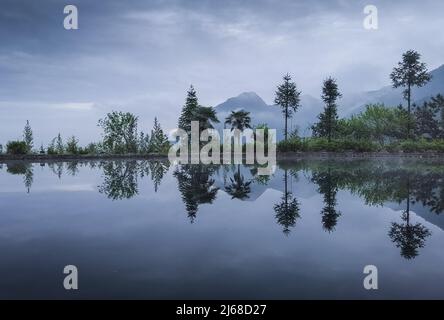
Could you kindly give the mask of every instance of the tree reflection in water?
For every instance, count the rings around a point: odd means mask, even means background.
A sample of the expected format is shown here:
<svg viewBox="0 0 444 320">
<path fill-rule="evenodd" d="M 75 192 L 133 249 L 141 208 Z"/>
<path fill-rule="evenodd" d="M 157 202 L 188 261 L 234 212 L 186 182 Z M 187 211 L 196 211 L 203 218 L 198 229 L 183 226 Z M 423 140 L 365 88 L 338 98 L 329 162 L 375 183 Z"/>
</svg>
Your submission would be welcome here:
<svg viewBox="0 0 444 320">
<path fill-rule="evenodd" d="M 237 172 L 235 172 L 233 178 L 230 177 L 230 183 L 225 185 L 225 191 L 233 198 L 231 199 L 236 199 L 243 200 L 249 198 L 249 195 L 251 191 L 251 186 L 250 188 L 251 181 L 245 181 L 244 175 L 241 174 L 240 169 L 240 164 L 238 164 L 237 167 Z"/>
<path fill-rule="evenodd" d="M 189 165 L 181 165 L 177 167 L 173 174 L 177 181 L 182 200 L 184 202 L 187 213 L 191 223 L 194 223 L 197 215 L 199 205 L 204 204 L 210 204 L 215 200 L 218 189 L 215 185 L 215 180 L 211 177 L 215 173 L 216 167 L 212 165 L 193 164 Z"/>
<path fill-rule="evenodd" d="M 410 221 L 410 190 L 411 182 L 410 175 L 408 172 L 406 175 L 406 210 L 402 214 L 401 218 L 403 223 L 392 222 L 390 230 L 388 235 L 392 241 L 397 247 L 401 249 L 401 256 L 407 259 L 413 259 L 419 254 L 417 249 L 425 247 L 425 239 L 431 235 L 431 232 L 426 227 L 419 223 L 413 224 Z"/>
<path fill-rule="evenodd" d="M 287 169 L 284 169 L 284 191 L 280 203 L 274 205 L 275 216 L 278 224 L 283 227 L 283 233 L 287 235 L 290 233 L 290 228 L 294 227 L 298 218 L 300 218 L 300 213 L 299 204 L 297 200 L 288 189 L 288 176 Z"/>
<path fill-rule="evenodd" d="M 307 160 L 284 162 L 278 163 L 285 183 L 276 183 L 271 176 L 257 176 L 257 167 L 249 165 L 245 171 L 239 166 L 226 170 L 230 166 L 201 165 L 181 165 L 176 167 L 173 174 L 177 181 L 178 188 L 188 216 L 191 222 L 195 221 L 200 205 L 211 204 L 215 201 L 218 189 L 215 178 L 219 168 L 223 168 L 223 190 L 233 198 L 242 201 L 251 200 L 251 193 L 258 194 L 265 191 L 268 186 L 282 190 L 282 195 L 279 203 L 272 205 L 277 223 L 282 226 L 284 234 L 289 234 L 301 215 L 299 202 L 289 186 L 291 176 L 297 177 L 299 173 L 303 173 L 309 181 L 317 185 L 317 192 L 323 196 L 322 223 L 324 230 L 331 232 L 335 230 L 341 214 L 337 209 L 337 194 L 341 189 L 361 198 L 366 205 L 379 206 L 389 203 L 407 204 L 401 218 L 402 222 L 392 222 L 387 236 L 401 251 L 401 255 L 408 260 L 416 257 L 431 233 L 423 224 L 411 222 L 411 205 L 422 205 L 427 211 L 438 215 L 444 212 L 444 165 L 439 162 L 396 160 L 385 161 L 354 160 L 345 162 L 318 160 Z M 158 192 L 159 188 L 169 169 L 168 161 L 149 161 L 124 160 L 120 161 L 83 162 L 73 161 L 64 163 L 56 162 L 47 162 L 48 168 L 61 179 L 64 171 L 73 176 L 78 174 L 81 167 L 88 165 L 93 169 L 102 171 L 102 182 L 98 188 L 100 192 L 113 200 L 128 199 L 138 195 L 139 180 L 149 176 L 153 184 L 154 192 Z M 6 162 L 6 173 L 22 176 L 26 191 L 30 193 L 34 178 L 34 169 L 32 163 L 17 161 Z"/>
<path fill-rule="evenodd" d="M 138 194 L 137 173 L 137 161 L 114 161 L 112 162 L 105 162 L 102 164 L 103 176 L 103 183 L 98 188 L 100 193 L 105 194 L 109 198 L 113 200 L 129 199 Z"/>
<path fill-rule="evenodd" d="M 323 195 L 324 208 L 321 211 L 323 229 L 329 232 L 334 231 L 341 213 L 338 211 L 336 209 L 337 202 L 336 197 L 338 190 L 338 181 L 340 177 L 335 171 L 332 171 L 332 167 L 328 164 L 325 171 L 314 171 L 312 175 L 312 181 L 318 185 L 318 192 Z"/>
<path fill-rule="evenodd" d="M 33 183 L 33 167 L 32 163 L 24 162 L 10 162 L 12 163 L 7 163 L 7 172 L 14 175 L 23 175 L 23 182 L 25 187 L 27 191 L 29 194 Z"/>
</svg>

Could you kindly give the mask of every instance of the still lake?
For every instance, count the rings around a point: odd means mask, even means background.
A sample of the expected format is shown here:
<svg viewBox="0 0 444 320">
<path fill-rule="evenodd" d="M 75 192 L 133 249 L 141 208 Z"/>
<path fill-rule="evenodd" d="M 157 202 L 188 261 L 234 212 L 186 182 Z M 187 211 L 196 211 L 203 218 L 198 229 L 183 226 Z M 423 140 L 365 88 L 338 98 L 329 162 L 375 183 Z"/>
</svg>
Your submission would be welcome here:
<svg viewBox="0 0 444 320">
<path fill-rule="evenodd" d="M 312 159 L 279 163 L 273 176 L 258 176 L 256 167 L 250 166 L 169 165 L 166 161 L 121 161 L 46 163 L 9 162 L 0 165 L 0 298 L 73 298 L 224 299 L 298 299 L 341 298 L 364 299 L 399 298 L 444 298 L 444 163 L 393 158 L 382 160 L 329 161 Z M 79 275 L 79 290 L 65 290 L 63 286 L 63 268 L 67 265 L 76 265 Z M 365 265 L 375 265 L 378 270 L 378 290 L 366 290 L 363 286 Z"/>
</svg>

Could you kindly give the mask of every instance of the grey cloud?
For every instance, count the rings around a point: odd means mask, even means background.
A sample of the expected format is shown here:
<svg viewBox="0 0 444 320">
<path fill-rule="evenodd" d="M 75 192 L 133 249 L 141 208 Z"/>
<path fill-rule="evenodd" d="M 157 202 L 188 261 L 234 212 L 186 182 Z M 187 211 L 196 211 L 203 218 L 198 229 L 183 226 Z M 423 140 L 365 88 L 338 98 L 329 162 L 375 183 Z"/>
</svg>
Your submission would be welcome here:
<svg viewBox="0 0 444 320">
<path fill-rule="evenodd" d="M 337 77 L 345 94 L 378 88 L 389 83 L 388 75 L 403 51 L 413 48 L 421 52 L 430 69 L 441 65 L 444 39 L 438 36 L 444 24 L 442 1 L 372 1 L 379 9 L 380 30 L 369 31 L 362 29 L 363 9 L 369 1 L 266 1 L 213 1 L 209 0 L 189 1 L 93 1 L 79 0 L 72 2 L 79 7 L 80 30 L 67 31 L 62 28 L 64 3 L 54 0 L 29 1 L 19 0 L 2 0 L 0 15 L 0 35 L 2 42 L 0 49 L 0 106 L 3 114 L 0 118 L 0 144 L 19 135 L 25 118 L 29 118 L 42 141 L 46 142 L 60 130 L 66 135 L 75 134 L 85 141 L 98 139 L 97 119 L 109 110 L 118 109 L 137 112 L 146 132 L 156 114 L 165 128 L 174 128 L 188 85 L 195 84 L 202 104 L 214 105 L 245 91 L 255 91 L 271 104 L 276 84 L 284 73 L 291 72 L 303 92 L 318 97 L 322 80 L 329 75 Z M 53 104 L 64 106 L 89 104 L 96 106 L 91 110 L 65 110 L 70 117 L 63 115 L 63 108 L 54 112 Z M 61 125 L 68 120 L 69 128 Z M 16 105 L 27 105 L 23 109 Z"/>
</svg>

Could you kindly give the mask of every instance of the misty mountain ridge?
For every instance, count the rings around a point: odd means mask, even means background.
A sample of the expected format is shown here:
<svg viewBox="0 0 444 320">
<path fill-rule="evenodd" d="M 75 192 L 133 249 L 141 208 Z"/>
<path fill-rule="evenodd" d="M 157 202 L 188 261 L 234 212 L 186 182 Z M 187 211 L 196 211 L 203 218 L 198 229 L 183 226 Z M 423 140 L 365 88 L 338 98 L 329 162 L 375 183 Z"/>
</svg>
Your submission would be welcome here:
<svg viewBox="0 0 444 320">
<path fill-rule="evenodd" d="M 269 105 L 258 95 L 254 92 L 244 92 L 237 96 L 228 99 L 215 107 L 220 123 L 215 125 L 215 129 L 222 130 L 224 127 L 224 122 L 226 117 L 233 111 L 238 111 L 242 109 L 250 113 L 252 126 L 256 126 L 260 124 L 266 123 L 270 129 L 277 129 L 277 138 L 280 139 L 283 137 L 284 123 L 284 119 L 281 107 L 274 105 Z M 288 120 L 289 133 L 296 128 L 299 128 L 299 133 L 305 135 L 309 134 L 309 128 L 316 120 L 318 114 L 322 111 L 323 107 L 321 101 L 309 95 L 301 95 L 301 106 L 291 119 Z"/>
<path fill-rule="evenodd" d="M 344 100 L 344 105 L 348 111 L 346 115 L 356 114 L 364 110 L 366 105 L 370 103 L 382 103 L 387 106 L 391 107 L 395 107 L 401 104 L 405 105 L 405 101 L 402 93 L 405 88 L 394 88 L 391 86 L 386 86 L 378 90 L 364 92 L 345 99 Z M 439 94 L 444 94 L 444 65 L 442 65 L 438 68 L 429 72 L 432 76 L 431 81 L 422 87 L 412 87 L 412 98 L 413 103 L 420 104 Z"/>
<path fill-rule="evenodd" d="M 238 111 L 242 109 L 250 113 L 253 127 L 263 123 L 267 124 L 269 128 L 277 129 L 278 140 L 283 139 L 284 121 L 281 107 L 274 105 L 269 105 L 258 95 L 254 92 L 244 92 L 237 96 L 230 98 L 215 107 L 220 123 L 215 125 L 215 129 L 222 130 L 224 127 L 224 121 L 231 111 Z M 338 103 L 338 114 L 345 117 L 364 111 L 367 104 L 374 103 L 381 103 L 389 107 L 396 107 L 401 104 L 406 104 L 402 94 L 403 88 L 393 88 L 390 86 L 386 86 L 378 90 L 369 91 L 343 97 Z M 300 106 L 292 118 L 288 119 L 288 128 L 290 133 L 297 128 L 300 136 L 309 136 L 311 133 L 311 125 L 317 122 L 317 117 L 324 110 L 323 102 L 319 99 L 307 94 L 302 94 L 301 99 Z M 438 94 L 444 94 L 444 64 L 438 68 L 431 71 L 432 79 L 429 83 L 422 87 L 414 87 L 412 91 L 414 103 L 419 104 Z"/>
</svg>

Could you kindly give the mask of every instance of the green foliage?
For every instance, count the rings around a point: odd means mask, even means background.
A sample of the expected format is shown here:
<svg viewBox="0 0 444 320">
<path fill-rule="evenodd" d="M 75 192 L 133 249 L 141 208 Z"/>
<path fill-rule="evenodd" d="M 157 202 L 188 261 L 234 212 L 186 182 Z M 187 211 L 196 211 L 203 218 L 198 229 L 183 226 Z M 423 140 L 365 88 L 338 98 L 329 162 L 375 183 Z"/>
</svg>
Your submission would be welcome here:
<svg viewBox="0 0 444 320">
<path fill-rule="evenodd" d="M 435 116 L 438 123 L 439 134 L 439 138 L 444 139 L 444 96 L 440 94 L 436 96 L 431 98 L 431 100 L 429 103 L 429 105 L 433 111 Z"/>
<path fill-rule="evenodd" d="M 193 86 L 191 84 L 190 88 L 187 93 L 187 96 L 185 104 L 183 107 L 181 114 L 178 121 L 178 127 L 181 129 L 185 130 L 186 132 L 190 132 L 191 130 L 191 121 L 194 120 L 194 114 L 198 108 L 199 106 L 198 101 L 197 94 Z"/>
<path fill-rule="evenodd" d="M 412 140 L 408 140 L 400 142 L 398 147 L 394 148 L 394 150 L 402 151 L 407 152 L 424 152 L 428 151 L 439 152 L 444 152 L 444 140 L 438 140 L 428 141 L 424 139 L 421 139 L 416 141 Z"/>
<path fill-rule="evenodd" d="M 343 139 L 356 140 L 369 140 L 378 142 L 381 147 L 388 142 L 405 137 L 407 127 L 409 122 L 413 125 L 413 120 L 402 107 L 396 108 L 388 108 L 381 104 L 375 104 L 373 105 L 367 105 L 365 111 L 348 119 L 342 119 L 338 121 L 338 131 L 337 136 Z"/>
<path fill-rule="evenodd" d="M 228 124 L 231 128 L 233 130 L 237 129 L 238 130 L 242 131 L 247 128 L 251 128 L 251 120 L 250 113 L 243 110 L 238 110 L 240 111 L 232 111 L 230 115 L 226 118 L 224 124 Z"/>
<path fill-rule="evenodd" d="M 280 141 L 277 146 L 277 150 L 280 152 L 317 152 L 321 151 L 340 152 L 348 151 L 361 152 L 373 152 L 382 151 L 395 153 L 400 152 L 437 152 L 439 153 L 444 152 L 444 140 L 428 140 L 424 139 L 416 140 L 407 140 L 393 141 L 382 146 L 376 143 L 366 139 L 359 140 L 345 139 L 334 139 L 330 141 L 325 138 L 297 138 L 284 141 Z"/>
<path fill-rule="evenodd" d="M 338 86 L 335 79 L 328 77 L 324 82 L 322 93 L 322 99 L 325 104 L 324 111 L 318 116 L 319 122 L 312 126 L 313 135 L 316 137 L 327 137 L 329 141 L 337 136 L 339 130 L 338 125 L 337 105 L 336 100 L 342 96 L 339 91 Z"/>
<path fill-rule="evenodd" d="M 198 108 L 193 111 L 193 121 L 199 121 L 199 132 L 201 132 L 204 130 L 208 129 L 212 129 L 214 128 L 212 124 L 213 123 L 219 123 L 219 121 L 216 115 L 216 111 L 213 107 L 209 107 L 199 106 Z"/>
<path fill-rule="evenodd" d="M 149 135 L 144 133 L 145 132 L 141 132 L 140 135 L 138 143 L 138 149 L 139 153 L 144 154 L 145 154 L 149 153 L 150 141 L 150 137 Z"/>
<path fill-rule="evenodd" d="M 411 90 L 413 86 L 422 87 L 431 80 L 431 75 L 429 74 L 425 63 L 420 62 L 421 55 L 417 52 L 413 50 L 409 50 L 402 55 L 402 61 L 399 62 L 397 67 L 394 68 L 390 76 L 394 88 L 402 87 L 405 88 L 402 95 L 407 102 L 407 112 L 410 117 L 411 111 Z M 411 137 L 411 131 L 412 127 L 408 121 L 407 133 L 406 137 L 407 139 Z"/>
<path fill-rule="evenodd" d="M 66 152 L 69 154 L 79 154 L 81 150 L 78 145 L 78 140 L 74 137 L 76 136 L 72 136 L 68 141 L 66 147 Z"/>
<path fill-rule="evenodd" d="M 416 137 L 429 138 L 434 139 L 438 138 L 440 134 L 439 125 L 438 121 L 435 118 L 435 111 L 428 102 L 424 102 L 422 106 L 415 107 L 414 116 L 415 120 L 415 124 L 414 131 Z"/>
<path fill-rule="evenodd" d="M 291 118 L 293 113 L 296 112 L 300 104 L 300 96 L 301 92 L 297 91 L 297 87 L 295 83 L 291 81 L 291 76 L 287 73 L 283 78 L 284 82 L 278 86 L 275 95 L 275 101 L 274 99 L 275 104 L 281 107 L 284 116 L 285 122 L 285 128 L 284 130 L 285 140 L 287 140 L 288 132 L 287 126 L 288 118 Z"/>
<path fill-rule="evenodd" d="M 33 133 L 28 120 L 27 119 L 26 124 L 23 133 L 23 140 L 26 144 L 27 148 L 27 153 L 29 153 L 32 151 L 33 145 Z"/>
<path fill-rule="evenodd" d="M 374 152 L 379 150 L 378 145 L 368 140 L 359 140 L 337 139 L 333 139 L 329 141 L 328 138 L 296 138 L 294 139 L 290 139 L 286 141 L 282 141 L 278 143 L 277 148 L 278 152 L 313 152 L 322 151 L 341 152 L 345 151 L 366 152 Z"/>
<path fill-rule="evenodd" d="M 263 138 L 257 130 L 254 131 L 255 138 L 254 142 L 256 146 L 260 146 L 258 145 L 263 144 L 264 152 L 268 150 L 269 129 L 268 125 L 264 123 L 262 124 L 257 125 L 255 129 L 263 129 Z"/>
<path fill-rule="evenodd" d="M 112 113 L 108 113 L 104 119 L 100 119 L 98 124 L 103 130 L 103 146 L 106 152 L 118 154 L 127 153 L 133 153 L 137 152 L 137 127 L 138 117 L 128 112 L 126 113 L 113 111 Z"/>
<path fill-rule="evenodd" d="M 60 134 L 60 132 L 56 138 L 55 147 L 55 149 L 57 154 L 63 154 L 65 152 L 65 148 Z"/>
<path fill-rule="evenodd" d="M 93 143 L 89 143 L 83 150 L 84 153 L 87 154 L 97 154 L 101 152 L 101 144 Z"/>
<path fill-rule="evenodd" d="M 9 141 L 7 144 L 7 154 L 16 155 L 23 155 L 28 153 L 28 146 L 25 141 Z"/>
<path fill-rule="evenodd" d="M 397 67 L 395 67 L 390 75 L 394 88 L 403 87 L 407 88 L 403 92 L 404 97 L 410 104 L 411 94 L 411 87 L 416 86 L 421 87 L 431 80 L 431 75 L 428 73 L 427 68 L 425 63 L 420 62 L 421 55 L 417 52 L 413 50 L 409 50 L 402 55 L 402 61 L 399 62 Z"/>
<path fill-rule="evenodd" d="M 439 94 L 436 96 L 431 98 L 431 100 L 423 103 L 423 105 L 415 108 L 414 116 L 415 120 L 415 136 L 419 138 L 423 138 L 434 139 L 444 138 L 444 97 Z"/>
<path fill-rule="evenodd" d="M 159 153 L 167 153 L 169 149 L 170 145 L 168 138 L 164 132 L 163 131 L 160 124 L 155 116 L 153 129 L 151 132 L 151 136 L 149 146 L 149 150 L 150 152 Z"/>
</svg>

